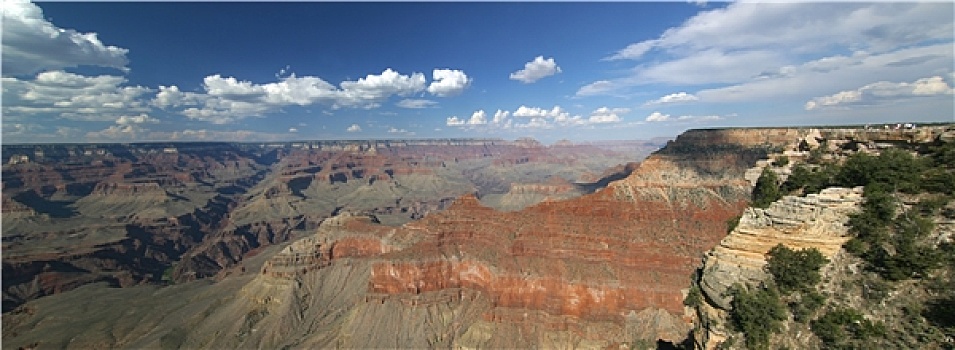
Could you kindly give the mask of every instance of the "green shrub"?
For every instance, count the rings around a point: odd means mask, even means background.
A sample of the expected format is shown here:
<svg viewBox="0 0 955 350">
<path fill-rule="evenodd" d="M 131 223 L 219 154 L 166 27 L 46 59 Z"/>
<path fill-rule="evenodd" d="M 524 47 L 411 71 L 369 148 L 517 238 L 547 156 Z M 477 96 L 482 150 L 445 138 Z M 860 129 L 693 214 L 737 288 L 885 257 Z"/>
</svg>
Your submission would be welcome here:
<svg viewBox="0 0 955 350">
<path fill-rule="evenodd" d="M 789 304 L 791 310 L 795 321 L 803 323 L 806 323 L 811 320 L 817 310 L 818 310 L 825 304 L 826 298 L 825 296 L 815 291 L 810 291 L 801 295 L 800 299 Z"/>
<path fill-rule="evenodd" d="M 785 182 L 781 185 L 781 191 L 785 193 L 791 193 L 801 189 L 804 194 L 817 193 L 825 188 L 836 185 L 834 178 L 838 170 L 838 166 L 827 164 L 813 168 L 808 167 L 803 164 L 793 165 L 792 172 Z"/>
<path fill-rule="evenodd" d="M 778 167 L 783 167 L 789 164 L 790 162 L 788 156 L 783 155 L 778 157 L 774 160 L 774 165 Z"/>
<path fill-rule="evenodd" d="M 793 250 L 779 243 L 768 252 L 769 257 L 766 269 L 772 276 L 779 289 L 785 294 L 795 291 L 810 291 L 821 279 L 819 272 L 820 268 L 826 265 L 828 261 L 816 248 Z"/>
<path fill-rule="evenodd" d="M 752 206 L 760 208 L 766 208 L 773 202 L 780 199 L 782 195 L 779 190 L 779 183 L 778 176 L 769 167 L 765 167 L 757 181 L 752 193 Z"/>
<path fill-rule="evenodd" d="M 699 287 L 696 283 L 693 283 L 685 299 L 684 300 L 684 305 L 695 308 L 702 305 L 703 297 L 701 291 Z"/>
<path fill-rule="evenodd" d="M 858 311 L 851 309 L 837 309 L 828 312 L 818 319 L 811 322 L 811 328 L 815 335 L 823 341 L 827 347 L 832 348 L 854 347 L 856 346 L 845 346 L 851 343 L 858 345 L 871 337 L 883 337 L 886 333 L 886 327 L 880 322 L 872 322 L 864 318 Z"/>
<path fill-rule="evenodd" d="M 733 296 L 731 316 L 731 320 L 736 330 L 744 333 L 747 347 L 753 349 L 764 349 L 768 347 L 770 335 L 777 332 L 781 329 L 781 322 L 787 318 L 787 311 L 785 305 L 781 302 L 778 292 L 773 288 L 757 287 L 755 291 L 748 291 L 739 285 L 734 285 L 730 292 Z"/>
</svg>

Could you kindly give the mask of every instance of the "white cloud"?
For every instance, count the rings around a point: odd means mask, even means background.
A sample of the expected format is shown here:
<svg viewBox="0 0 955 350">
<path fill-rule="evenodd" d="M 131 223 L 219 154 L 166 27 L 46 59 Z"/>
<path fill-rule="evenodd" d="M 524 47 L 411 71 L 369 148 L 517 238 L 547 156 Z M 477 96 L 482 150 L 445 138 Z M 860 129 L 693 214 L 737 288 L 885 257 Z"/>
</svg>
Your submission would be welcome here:
<svg viewBox="0 0 955 350">
<path fill-rule="evenodd" d="M 453 116 L 446 119 L 446 126 L 475 126 L 488 124 L 486 113 L 484 110 L 479 110 L 474 112 L 473 112 L 470 118 L 466 120 Z"/>
<path fill-rule="evenodd" d="M 525 64 L 524 69 L 514 72 L 510 74 L 510 79 L 520 81 L 526 84 L 535 82 L 545 77 L 551 76 L 561 72 L 561 68 L 558 66 L 553 58 L 544 59 L 543 56 L 537 56 L 535 59 Z"/>
<path fill-rule="evenodd" d="M 348 132 L 360 132 L 362 131 L 361 127 L 357 124 L 352 124 L 345 130 Z"/>
<path fill-rule="evenodd" d="M 505 122 L 510 115 L 510 111 L 505 111 L 498 109 L 495 113 L 493 117 L 492 123 L 495 124 L 500 124 Z"/>
<path fill-rule="evenodd" d="M 869 51 L 887 51 L 920 42 L 942 39 L 952 39 L 955 26 L 951 19 L 952 4 L 934 3 L 757 3 L 737 2 L 723 8 L 702 12 L 684 22 L 681 26 L 668 29 L 657 39 L 652 39 L 633 44 L 613 55 L 608 59 L 641 59 L 646 52 L 654 49 L 691 56 L 700 51 L 715 49 L 725 52 L 770 48 L 777 48 L 796 53 L 815 52 L 837 46 Z"/>
<path fill-rule="evenodd" d="M 653 112 L 647 117 L 646 117 L 645 121 L 650 122 L 659 122 L 666 121 L 670 120 L 670 115 L 666 114 L 663 114 L 659 112 Z"/>
<path fill-rule="evenodd" d="M 240 81 L 233 77 L 222 77 L 218 75 L 206 76 L 203 85 L 206 94 L 181 93 L 176 87 L 162 89 L 153 102 L 156 106 L 168 106 L 185 105 L 189 102 L 199 102 L 200 106 L 187 108 L 181 113 L 189 118 L 202 120 L 218 124 L 223 124 L 251 116 L 260 116 L 287 106 L 295 105 L 304 106 L 319 103 L 331 104 L 332 108 L 375 108 L 391 96 L 407 96 L 424 90 L 426 85 L 425 76 L 420 73 L 402 75 L 388 68 L 379 75 L 368 75 L 355 81 L 343 81 L 338 88 L 318 77 L 310 76 L 297 77 L 294 73 L 282 78 L 277 82 L 262 84 L 256 84 L 249 81 Z"/>
<path fill-rule="evenodd" d="M 652 84 L 687 86 L 712 85 L 694 95 L 702 102 L 762 101 L 773 98 L 819 95 L 820 91 L 846 90 L 880 80 L 911 81 L 927 75 L 944 75 L 952 72 L 953 53 L 952 42 L 955 26 L 951 14 L 955 5 L 948 3 L 812 3 L 803 2 L 764 3 L 734 2 L 722 8 L 701 12 L 679 26 L 668 29 L 658 37 L 634 43 L 609 56 L 605 60 L 634 60 L 634 67 L 624 75 L 587 84 L 578 90 L 577 96 L 629 93 L 631 87 Z"/>
<path fill-rule="evenodd" d="M 716 121 L 725 119 L 724 117 L 716 115 L 701 115 L 703 116 L 686 115 L 675 117 L 675 118 L 668 114 L 664 114 L 659 112 L 654 112 L 644 119 L 647 122 L 670 122 L 674 121 L 683 122 L 695 122 Z"/>
<path fill-rule="evenodd" d="M 403 99 L 397 103 L 398 107 L 414 109 L 428 108 L 436 106 L 438 102 L 430 100 L 424 99 Z"/>
<path fill-rule="evenodd" d="M 469 125 L 480 125 L 487 124 L 487 120 L 485 111 L 483 110 L 479 110 L 474 112 L 468 122 Z"/>
<path fill-rule="evenodd" d="M 700 100 L 695 95 L 684 92 L 679 92 L 677 93 L 669 94 L 654 100 L 649 101 L 644 104 L 646 106 L 663 104 L 667 104 L 689 102 Z"/>
<path fill-rule="evenodd" d="M 446 126 L 455 126 L 467 129 L 496 130 L 517 128 L 524 129 L 551 129 L 560 127 L 586 126 L 590 125 L 616 123 L 623 121 L 620 115 L 630 112 L 628 108 L 614 108 L 602 107 L 595 110 L 586 118 L 579 115 L 573 115 L 559 106 L 555 106 L 550 109 L 546 109 L 521 105 L 514 111 L 497 110 L 489 123 L 487 113 L 483 110 L 479 110 L 473 113 L 469 120 L 453 116 L 446 119 Z M 510 117 L 518 118 L 522 120 L 517 122 Z"/>
<path fill-rule="evenodd" d="M 515 124 L 514 126 L 515 128 L 530 129 L 551 129 L 554 127 L 552 123 L 548 122 L 545 118 L 532 118 L 529 122 L 521 124 Z"/>
<path fill-rule="evenodd" d="M 360 106 L 369 103 L 378 103 L 392 95 L 407 96 L 424 90 L 426 86 L 426 79 L 422 73 L 412 73 L 410 76 L 402 75 L 388 68 L 379 75 L 369 75 L 357 81 L 345 81 L 341 83 L 341 96 L 336 103 L 346 106 Z"/>
<path fill-rule="evenodd" d="M 401 129 L 393 127 L 389 128 L 387 132 L 393 134 L 398 134 L 406 136 L 413 136 L 417 133 L 404 129 Z"/>
<path fill-rule="evenodd" d="M 902 49 L 887 53 L 875 55 L 862 52 L 858 52 L 850 56 L 830 56 L 796 65 L 783 66 L 777 71 L 743 83 L 701 90 L 696 93 L 701 101 L 716 102 L 764 101 L 771 98 L 788 97 L 797 97 L 801 99 L 841 90 L 849 90 L 881 80 L 890 81 L 910 81 L 918 79 L 928 74 L 945 74 L 952 71 L 954 47 L 951 43 L 946 43 Z"/>
<path fill-rule="evenodd" d="M 288 132 L 291 133 L 297 133 L 299 129 L 292 127 L 288 129 Z"/>
<path fill-rule="evenodd" d="M 653 39 L 631 44 L 611 56 L 603 59 L 606 60 L 635 59 L 641 58 L 646 52 L 652 49 L 662 41 L 658 39 Z"/>
<path fill-rule="evenodd" d="M 135 125 L 113 125 L 103 130 L 87 132 L 86 138 L 92 141 L 107 140 L 132 140 L 138 138 L 145 130 Z"/>
<path fill-rule="evenodd" d="M 141 124 L 148 123 L 157 123 L 160 121 L 157 119 L 149 116 L 144 113 L 137 116 L 122 116 L 115 121 L 116 124 L 123 125 Z"/>
<path fill-rule="evenodd" d="M 569 113 L 558 105 L 555 105 L 552 109 L 548 110 L 537 107 L 528 107 L 521 105 L 518 109 L 514 111 L 512 115 L 519 118 L 532 118 L 536 117 L 545 118 L 564 118 L 569 117 Z"/>
<path fill-rule="evenodd" d="M 107 67 L 127 71 L 127 49 L 106 45 L 101 42 L 96 33 L 80 33 L 75 30 L 59 28 L 45 20 L 41 8 L 27 1 L 17 0 L 3 0 L 2 7 L 3 38 L 2 43 L 2 68 L 4 76 L 32 74 L 46 70 L 56 70 L 83 65 Z"/>
<path fill-rule="evenodd" d="M 139 86 L 123 86 L 127 81 L 124 77 L 110 75 L 86 76 L 60 71 L 48 71 L 37 74 L 32 80 L 25 80 L 9 77 L 2 78 L 3 92 L 3 114 L 5 118 L 17 118 L 38 115 L 49 115 L 76 120 L 99 121 L 112 121 L 121 116 L 150 111 L 148 107 L 141 97 L 153 90 Z"/>
<path fill-rule="evenodd" d="M 607 123 L 617 123 L 623 121 L 619 114 L 625 114 L 629 112 L 629 109 L 625 108 L 616 108 L 612 109 L 607 107 L 601 107 L 596 110 L 592 112 L 588 119 L 590 123 L 598 124 Z"/>
<path fill-rule="evenodd" d="M 946 95 L 955 94 L 955 90 L 940 76 L 919 79 L 911 83 L 903 82 L 897 83 L 882 81 L 866 85 L 857 89 L 838 92 L 832 95 L 813 98 L 805 104 L 805 110 L 812 110 L 820 108 L 867 103 L 875 103 L 905 99 L 921 96 Z"/>
<path fill-rule="evenodd" d="M 446 125 L 449 126 L 461 126 L 466 125 L 466 122 L 456 116 L 451 116 L 453 117 L 448 117 L 446 120 Z"/>
<path fill-rule="evenodd" d="M 463 92 L 471 83 L 471 79 L 461 70 L 442 69 L 433 69 L 433 81 L 427 89 L 429 93 L 438 96 L 444 97 L 457 95 Z"/>
<path fill-rule="evenodd" d="M 588 96 L 605 94 L 618 88 L 618 84 L 607 80 L 600 80 L 586 85 L 582 87 L 576 92 L 576 96 Z"/>
<path fill-rule="evenodd" d="M 697 116 L 689 115 L 685 115 L 677 118 L 677 120 L 684 121 L 700 122 L 707 121 L 713 121 L 724 120 L 725 118 L 721 116 L 715 115 L 707 115 Z"/>
<path fill-rule="evenodd" d="M 198 105 L 200 96 L 197 93 L 185 92 L 180 91 L 178 87 L 174 85 L 169 87 L 160 85 L 159 87 L 159 91 L 150 103 L 154 106 L 164 109 L 171 107 L 177 107 L 185 105 Z"/>
</svg>

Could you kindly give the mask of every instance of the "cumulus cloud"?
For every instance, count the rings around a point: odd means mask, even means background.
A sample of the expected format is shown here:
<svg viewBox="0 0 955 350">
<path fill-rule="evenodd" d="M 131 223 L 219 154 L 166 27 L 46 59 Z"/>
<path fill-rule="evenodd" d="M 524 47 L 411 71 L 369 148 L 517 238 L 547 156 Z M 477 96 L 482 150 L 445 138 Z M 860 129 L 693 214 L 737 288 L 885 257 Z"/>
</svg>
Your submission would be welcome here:
<svg viewBox="0 0 955 350">
<path fill-rule="evenodd" d="M 407 96 L 425 89 L 426 85 L 426 81 L 425 76 L 421 73 L 413 73 L 409 76 L 399 74 L 389 68 L 379 75 L 370 75 L 357 81 L 345 81 L 340 84 L 342 89 L 340 101 L 337 102 L 347 106 L 356 105 L 361 105 L 368 102 L 377 103 L 392 95 Z"/>
<path fill-rule="evenodd" d="M 298 131 L 298 129 L 294 127 L 292 127 L 288 129 L 288 132 L 291 133 L 297 133 Z"/>
<path fill-rule="evenodd" d="M 528 107 L 521 105 L 518 109 L 514 111 L 512 115 L 515 117 L 524 118 L 533 118 L 537 117 L 544 118 L 551 118 L 568 117 L 569 113 L 561 107 L 556 105 L 551 110 L 544 109 L 537 107 Z"/>
<path fill-rule="evenodd" d="M 444 97 L 457 95 L 463 92 L 471 83 L 471 79 L 461 70 L 442 69 L 434 69 L 432 74 L 433 78 L 433 82 L 428 86 L 427 91 L 434 95 Z"/>
<path fill-rule="evenodd" d="M 500 124 L 505 122 L 510 115 L 510 111 L 505 111 L 498 109 L 495 113 L 493 117 L 492 123 L 495 124 Z"/>
<path fill-rule="evenodd" d="M 951 19 L 953 3 L 810 3 L 803 2 L 773 3 L 733 2 L 725 7 L 701 12 L 680 25 L 664 31 L 659 37 L 633 43 L 604 59 L 614 61 L 634 61 L 634 68 L 616 78 L 597 81 L 579 88 L 577 96 L 626 93 L 632 87 L 650 84 L 685 85 L 690 86 L 711 85 L 695 94 L 700 100 L 709 102 L 752 101 L 830 91 L 848 90 L 872 82 L 873 76 L 890 81 L 910 81 L 931 74 L 945 74 L 952 71 L 953 52 L 952 42 L 955 25 Z"/>
<path fill-rule="evenodd" d="M 430 100 L 424 99 L 403 99 L 397 103 L 398 108 L 399 107 L 413 109 L 417 109 L 428 108 L 436 106 L 438 102 Z"/>
<path fill-rule="evenodd" d="M 561 72 L 561 68 L 558 66 L 553 58 L 544 59 L 543 56 L 537 56 L 535 59 L 525 64 L 524 69 L 514 72 L 510 74 L 510 79 L 520 81 L 526 84 L 529 83 L 533 83 L 543 78 L 554 75 Z"/>
<path fill-rule="evenodd" d="M 695 95 L 684 92 L 679 92 L 677 93 L 669 94 L 654 100 L 649 101 L 644 104 L 648 106 L 651 105 L 668 104 L 688 102 L 691 102 L 699 100 Z"/>
<path fill-rule="evenodd" d="M 468 122 L 469 125 L 480 125 L 487 124 L 487 120 L 485 111 L 483 110 L 479 110 L 474 112 Z"/>
<path fill-rule="evenodd" d="M 157 119 L 149 116 L 145 114 L 141 114 L 136 116 L 122 116 L 115 121 L 116 124 L 123 125 L 141 124 L 150 123 L 157 123 L 160 121 Z"/>
<path fill-rule="evenodd" d="M 911 83 L 903 82 L 898 83 L 882 81 L 866 85 L 854 90 L 841 91 L 832 95 L 813 98 L 805 104 L 805 110 L 812 110 L 821 108 L 868 103 L 872 104 L 921 96 L 948 95 L 955 94 L 955 90 L 940 76 L 919 79 Z"/>
<path fill-rule="evenodd" d="M 87 139 L 92 141 L 109 140 L 132 140 L 138 138 L 145 130 L 135 125 L 113 125 L 105 129 L 98 131 L 91 131 L 86 134 Z"/>
<path fill-rule="evenodd" d="M 455 126 L 468 129 L 497 130 L 517 128 L 524 129 L 551 129 L 560 127 L 586 126 L 591 125 L 617 123 L 622 121 L 621 115 L 629 112 L 628 108 L 617 108 L 601 107 L 595 110 L 587 117 L 572 114 L 558 105 L 548 109 L 522 105 L 513 111 L 497 110 L 488 122 L 488 114 L 483 110 L 479 110 L 473 113 L 469 119 L 460 118 L 455 115 L 446 119 L 446 126 Z"/>
<path fill-rule="evenodd" d="M 124 86 L 127 81 L 124 77 L 108 75 L 87 76 L 56 70 L 39 73 L 33 79 L 25 80 L 9 77 L 2 78 L 3 86 L 3 113 L 5 118 L 16 118 L 44 114 L 76 120 L 99 121 L 112 121 L 120 116 L 150 111 L 142 97 L 153 90 L 139 86 Z"/>
<path fill-rule="evenodd" d="M 11 76 L 31 74 L 46 70 L 56 70 L 83 65 L 87 65 L 114 68 L 126 71 L 128 49 L 107 45 L 99 40 L 97 33 L 81 33 L 72 29 L 60 28 L 45 20 L 41 8 L 27 1 L 19 0 L 4 0 L 2 14 L 3 31 L 2 50 L 2 68 L 4 76 Z"/>
<path fill-rule="evenodd" d="M 375 108 L 391 96 L 406 96 L 425 90 L 426 80 L 422 73 L 403 75 L 389 68 L 376 75 L 372 74 L 354 81 L 343 81 L 338 88 L 318 77 L 310 76 L 299 77 L 293 74 L 271 83 L 259 84 L 218 75 L 207 76 L 203 81 L 204 94 L 183 93 L 175 86 L 162 88 L 152 104 L 162 107 L 194 104 L 198 106 L 183 109 L 182 114 L 190 118 L 202 120 L 217 124 L 229 123 L 242 118 L 253 116 L 260 116 L 287 106 L 297 105 L 304 106 L 319 103 L 329 104 L 334 108 L 350 107 L 355 108 Z"/>
<path fill-rule="evenodd" d="M 470 126 L 483 125 L 488 124 L 486 113 L 483 109 L 473 112 L 470 118 L 466 120 L 455 116 L 450 117 L 446 119 L 446 126 Z"/>
<path fill-rule="evenodd" d="M 177 86 L 165 86 L 159 85 L 159 91 L 156 95 L 149 103 L 155 106 L 164 109 L 172 107 L 177 107 L 185 105 L 194 105 L 198 104 L 199 96 L 198 94 L 189 92 L 181 92 Z"/>
<path fill-rule="evenodd" d="M 670 120 L 670 115 L 661 113 L 659 112 L 653 112 L 647 117 L 646 117 L 645 121 L 650 122 L 659 122 L 666 121 Z"/>
<path fill-rule="evenodd" d="M 621 122 L 622 118 L 618 114 L 625 114 L 629 112 L 629 109 L 625 108 L 616 108 L 612 109 L 607 107 L 601 107 L 596 110 L 592 112 L 588 119 L 590 123 L 600 124 L 607 123 L 614 123 Z"/>
<path fill-rule="evenodd" d="M 348 132 L 361 132 L 362 130 L 362 128 L 357 124 L 352 124 L 345 130 Z"/>
<path fill-rule="evenodd" d="M 446 120 L 446 125 L 449 126 L 461 126 L 466 125 L 466 122 L 456 116 L 451 116 L 453 117 L 448 117 Z"/>
</svg>

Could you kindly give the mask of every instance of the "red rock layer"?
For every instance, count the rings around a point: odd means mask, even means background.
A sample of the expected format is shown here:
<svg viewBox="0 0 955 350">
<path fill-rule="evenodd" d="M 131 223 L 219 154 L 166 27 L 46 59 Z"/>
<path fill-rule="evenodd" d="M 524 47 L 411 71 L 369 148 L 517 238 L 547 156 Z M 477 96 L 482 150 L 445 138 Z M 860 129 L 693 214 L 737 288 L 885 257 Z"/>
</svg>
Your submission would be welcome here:
<svg viewBox="0 0 955 350">
<path fill-rule="evenodd" d="M 385 260 L 374 265 L 369 288 L 375 293 L 420 293 L 452 288 L 467 288 L 479 290 L 491 296 L 496 307 L 542 310 L 555 315 L 567 315 L 590 319 L 619 319 L 630 312 L 656 307 L 680 316 L 683 310 L 681 289 L 686 287 L 689 275 L 699 262 L 700 254 L 717 243 L 725 233 L 725 222 L 745 206 L 744 202 L 726 202 L 717 197 L 706 199 L 705 207 L 647 201 L 626 202 L 614 198 L 612 188 L 578 200 L 543 203 L 516 213 L 496 212 L 480 206 L 474 197 L 463 197 L 448 210 L 407 226 L 429 232 L 429 236 L 408 249 L 383 255 Z"/>
</svg>

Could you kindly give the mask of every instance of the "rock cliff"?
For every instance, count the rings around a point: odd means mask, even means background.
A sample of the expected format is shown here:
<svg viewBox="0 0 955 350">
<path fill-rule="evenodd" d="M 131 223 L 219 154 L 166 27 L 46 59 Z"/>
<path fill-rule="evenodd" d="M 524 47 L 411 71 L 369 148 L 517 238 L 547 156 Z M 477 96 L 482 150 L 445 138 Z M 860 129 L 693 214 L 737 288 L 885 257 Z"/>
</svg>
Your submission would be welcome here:
<svg viewBox="0 0 955 350">
<path fill-rule="evenodd" d="M 816 291 L 833 300 L 838 307 L 863 308 L 874 300 L 880 310 L 862 310 L 866 320 L 880 320 L 897 327 L 909 327 L 900 323 L 900 309 L 915 309 L 914 299 L 929 298 L 924 285 L 919 281 L 905 281 L 897 286 L 898 292 L 887 293 L 890 286 L 867 270 L 863 261 L 845 250 L 843 245 L 851 239 L 848 225 L 851 215 L 860 212 L 864 202 L 863 187 L 849 188 L 831 187 L 814 194 L 802 196 L 787 195 L 763 208 L 746 207 L 736 227 L 704 256 L 695 284 L 702 294 L 699 305 L 694 307 L 696 325 L 692 336 L 694 347 L 704 349 L 743 348 L 742 335 L 732 325 L 732 304 L 731 287 L 736 284 L 752 287 L 771 282 L 772 276 L 765 270 L 769 250 L 780 244 L 795 250 L 814 248 L 831 262 L 822 269 L 823 281 Z M 820 151 L 821 159 L 839 165 L 850 153 L 877 153 L 881 150 L 898 147 L 914 152 L 954 140 L 955 128 L 947 125 L 908 130 L 855 128 L 851 129 L 811 129 L 785 133 L 792 140 L 746 171 L 744 177 L 754 185 L 763 169 L 769 167 L 783 179 L 790 175 L 793 164 L 774 165 L 783 155 L 791 162 L 806 163 L 811 150 Z M 798 322 L 790 317 L 783 320 L 782 331 L 771 340 L 770 347 L 824 348 L 807 321 Z M 936 243 L 945 241 L 953 228 L 944 217 L 936 217 L 931 240 Z M 897 204 L 900 211 L 919 202 L 915 194 Z M 906 329 L 898 331 L 910 336 L 921 331 Z M 913 300 L 907 300 L 902 291 L 908 292 Z M 700 137 L 707 143 L 714 138 Z"/>
</svg>

